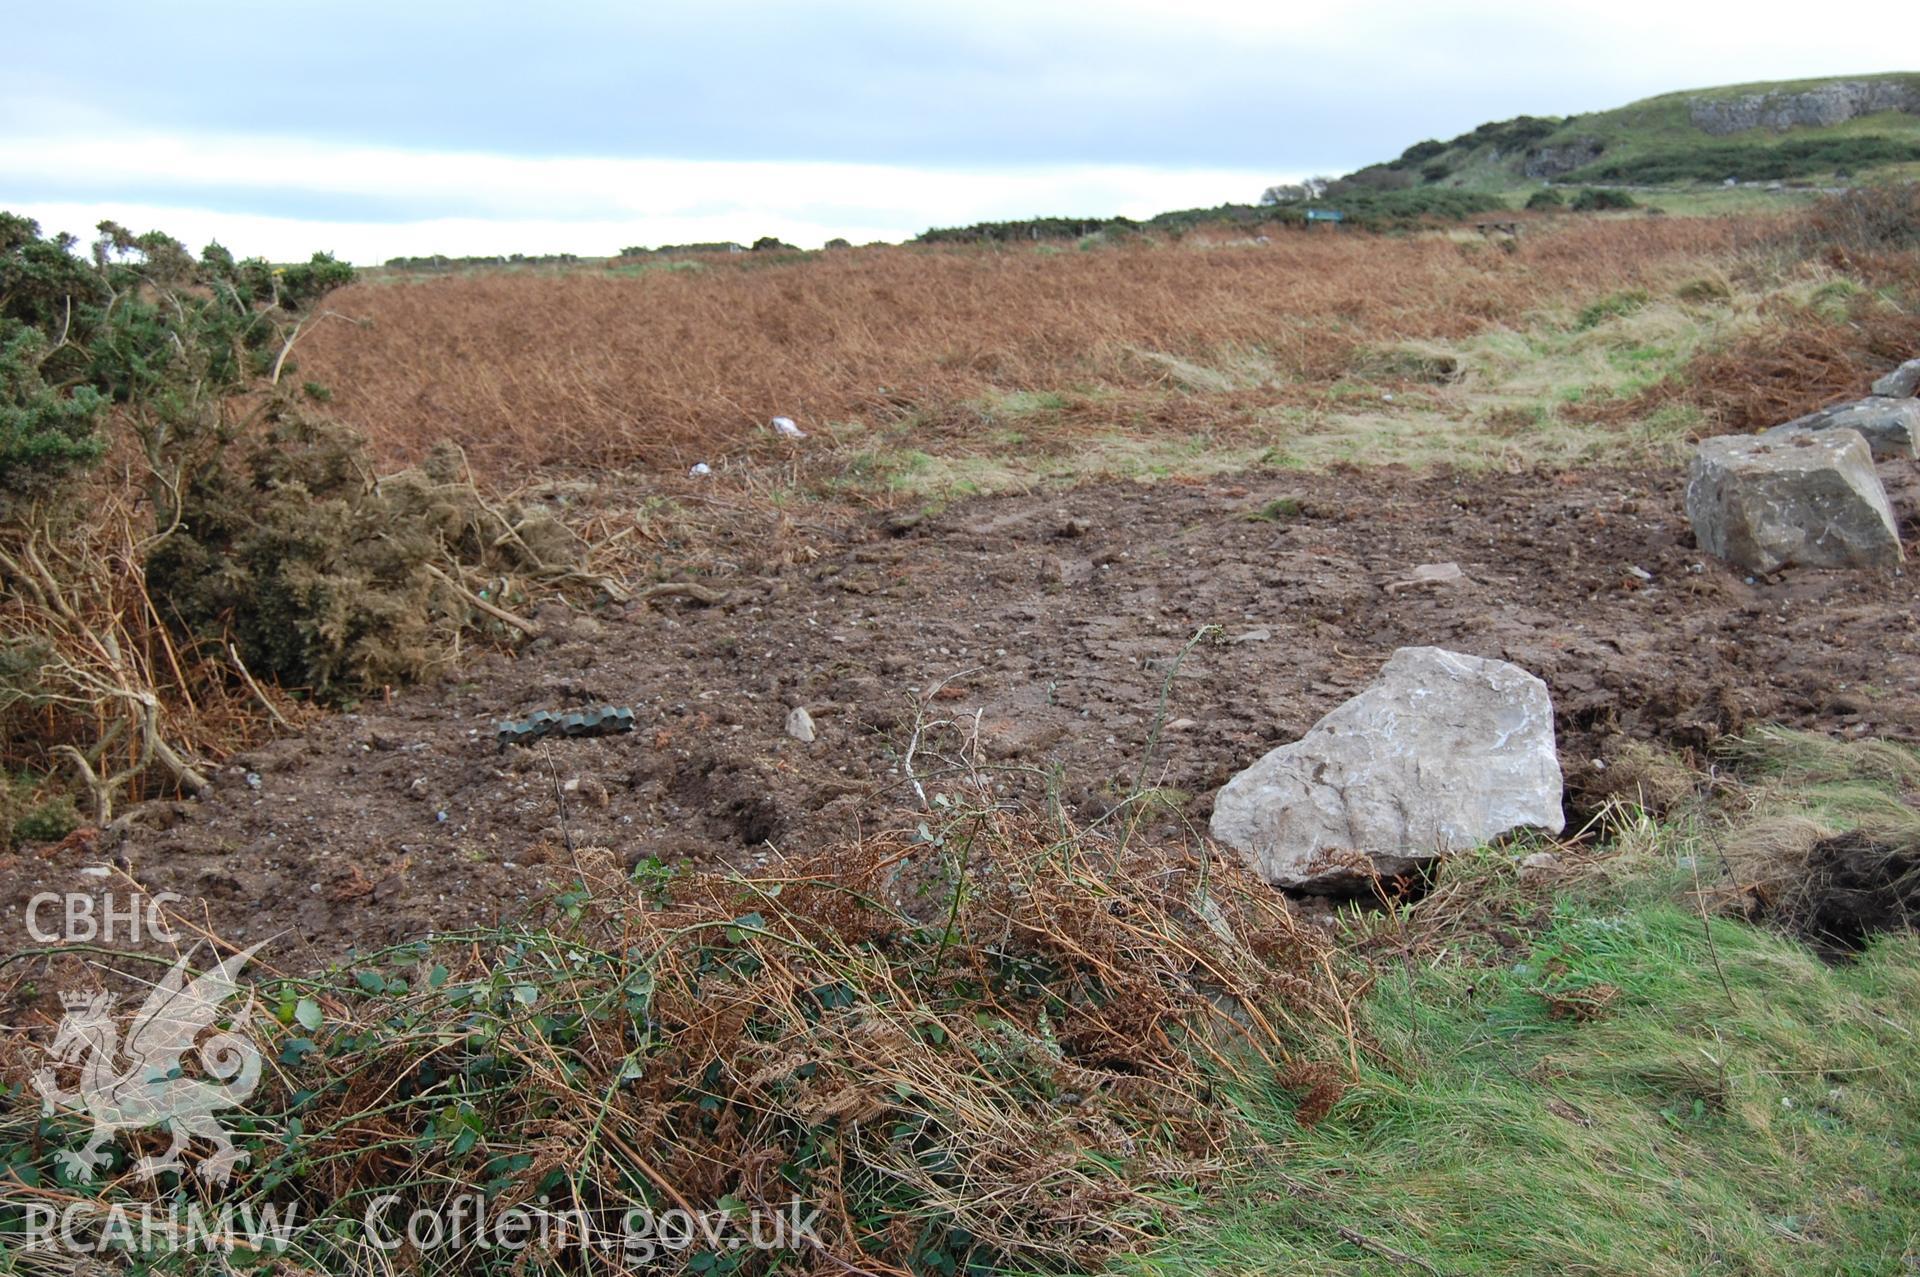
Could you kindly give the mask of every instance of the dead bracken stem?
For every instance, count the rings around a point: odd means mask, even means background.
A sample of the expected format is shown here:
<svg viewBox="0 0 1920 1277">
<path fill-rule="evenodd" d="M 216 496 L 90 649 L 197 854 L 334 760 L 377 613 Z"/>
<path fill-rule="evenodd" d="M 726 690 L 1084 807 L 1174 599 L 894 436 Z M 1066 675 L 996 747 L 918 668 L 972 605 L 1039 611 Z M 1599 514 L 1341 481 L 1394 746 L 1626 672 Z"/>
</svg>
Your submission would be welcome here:
<svg viewBox="0 0 1920 1277">
<path fill-rule="evenodd" d="M 1720 959 L 1712 932 L 1711 921 L 1707 911 L 1705 897 L 1700 881 L 1697 855 L 1693 858 L 1692 871 L 1695 902 L 1699 912 L 1706 944 L 1717 978 L 1730 1009 L 1738 1011 Z"/>
<path fill-rule="evenodd" d="M 914 722 L 902 760 L 902 770 L 905 778 L 915 794 L 923 810 L 933 810 L 924 787 L 914 768 L 915 759 L 927 735 L 936 730 L 954 728 L 955 722 L 951 719 L 929 720 L 926 716 L 928 708 L 950 684 L 979 670 L 975 667 L 942 677 L 917 701 Z M 966 768 L 972 769 L 978 766 L 970 751 Z M 976 746 L 979 718 L 977 714 L 974 723 L 974 735 Z"/>
<path fill-rule="evenodd" d="M 471 606 L 530 639 L 540 637 L 542 630 L 537 624 L 497 606 L 454 578 L 437 565 L 428 563 L 425 570 L 432 576 L 459 591 Z"/>
<path fill-rule="evenodd" d="M 280 728 L 289 731 L 293 730 L 292 724 L 285 718 L 249 672 L 236 646 L 228 643 L 228 653 L 234 667 L 260 704 Z"/>
<path fill-rule="evenodd" d="M 1389 1246 L 1355 1229 L 1339 1225 L 1335 1230 L 1342 1239 L 1363 1250 L 1372 1251 L 1397 1264 L 1419 1267 L 1425 1271 L 1439 1277 L 1439 1270 L 1430 1262 L 1422 1258 Z"/>
</svg>

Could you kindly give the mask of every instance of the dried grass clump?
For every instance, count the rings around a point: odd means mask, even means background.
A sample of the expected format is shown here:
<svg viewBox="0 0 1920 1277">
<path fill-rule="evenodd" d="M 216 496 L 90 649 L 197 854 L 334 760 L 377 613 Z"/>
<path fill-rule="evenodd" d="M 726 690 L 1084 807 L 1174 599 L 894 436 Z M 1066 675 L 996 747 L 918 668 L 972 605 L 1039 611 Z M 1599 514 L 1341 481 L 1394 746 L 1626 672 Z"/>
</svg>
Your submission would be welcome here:
<svg viewBox="0 0 1920 1277">
<path fill-rule="evenodd" d="M 1818 306 L 1776 302 L 1768 307 L 1763 324 L 1728 346 L 1702 351 L 1677 375 L 1599 411 L 1608 420 L 1635 420 L 1673 403 L 1688 403 L 1701 410 L 1701 435 L 1755 433 L 1837 402 L 1860 398 L 1874 379 L 1920 348 L 1920 317 L 1863 294 L 1852 294 L 1838 316 Z"/>
<path fill-rule="evenodd" d="M 1739 831 L 1728 845 L 1728 865 L 1750 909 L 1820 947 L 1840 954 L 1859 950 L 1874 933 L 1920 927 L 1920 811 L 1901 818 L 1871 821 L 1853 829 L 1839 829 L 1814 818 L 1773 817 Z"/>
<path fill-rule="evenodd" d="M 1701 410 L 1701 435 L 1755 433 L 1837 402 L 1861 398 L 1871 382 L 1920 348 L 1920 255 L 1912 251 L 1920 241 L 1920 183 L 1903 186 L 1865 188 L 1823 201 L 1799 217 L 1778 223 L 1747 262 L 1812 263 L 1833 274 L 1804 302 L 1777 296 L 1765 304 L 1751 327 L 1734 343 L 1703 350 L 1680 372 L 1631 397 L 1608 404 L 1581 406 L 1581 413 L 1603 421 L 1636 421 L 1678 402 Z M 1724 280 L 1705 277 L 1682 284 L 1675 295 L 1690 305 L 1722 303 L 1732 295 Z"/>
<path fill-rule="evenodd" d="M 1821 200 L 1783 231 L 1791 251 L 1839 271 L 1845 290 L 1832 293 L 1827 305 L 1777 306 L 1766 325 L 1729 350 L 1701 355 L 1688 370 L 1689 397 L 1704 409 L 1716 432 L 1739 433 L 1767 428 L 1840 400 L 1859 398 L 1875 378 L 1920 350 L 1920 316 L 1913 305 L 1920 293 L 1920 182 L 1861 187 Z M 1890 304 L 1885 297 L 1849 283 L 1860 280 L 1896 297 L 1904 293 L 1905 304 Z"/>
<path fill-rule="evenodd" d="M 820 1247 L 801 1246 L 782 1266 L 824 1272 L 1087 1268 L 1161 1234 L 1195 1188 L 1215 1179 L 1246 1134 L 1228 1094 L 1239 1079 L 1263 1087 L 1291 1075 L 1322 1113 L 1340 1091 L 1328 1070 L 1298 1067 L 1315 1037 L 1344 1032 L 1349 994 L 1335 978 L 1327 943 L 1261 881 L 1183 851 L 1132 849 L 1090 835 L 1051 835 L 1043 822 L 984 812 L 938 846 L 907 837 L 873 839 L 745 878 L 710 874 L 597 879 L 593 866 L 612 859 L 582 852 L 584 887 L 561 898 L 556 926 L 454 936 L 378 956 L 335 984 L 290 984 L 280 996 L 285 1029 L 263 1048 L 285 1064 L 275 1085 L 242 1198 L 301 1201 L 306 1260 L 333 1269 L 355 1240 L 334 1236 L 332 1206 L 396 1192 L 403 1212 L 483 1188 L 495 1208 L 540 1201 L 556 1212 L 577 1210 L 617 1248 L 621 1213 L 631 1208 L 777 1212 L 795 1199 L 819 1209 Z M 474 1268 L 500 1256 L 441 1253 L 436 1264 Z M 742 1271 L 764 1271 L 776 1255 L 734 1252 Z"/>
<path fill-rule="evenodd" d="M 1805 250 L 1822 253 L 1835 264 L 1867 277 L 1912 281 L 1920 280 L 1920 265 L 1913 256 L 1920 247 L 1920 181 L 1862 186 L 1822 200 L 1807 211 L 1798 233 Z"/>
<path fill-rule="evenodd" d="M 1684 396 L 1701 407 L 1713 433 L 1750 433 L 1787 421 L 1836 402 L 1860 398 L 1876 377 L 1920 348 L 1920 316 L 1870 304 L 1854 305 L 1846 318 L 1836 321 L 1811 308 L 1781 307 L 1766 326 L 1725 350 L 1702 354 L 1693 361 L 1682 380 Z"/>
<path fill-rule="evenodd" d="M 1657 816 L 1669 813 L 1698 794 L 1707 778 L 1681 752 L 1656 742 L 1626 740 L 1608 751 L 1605 770 L 1585 774 L 1584 795 L 1590 803 L 1611 798 L 1621 800 Z"/>
<path fill-rule="evenodd" d="M 1721 754 L 1747 776 L 1779 789 L 1800 790 L 1839 783 L 1867 783 L 1896 794 L 1920 791 L 1920 751 L 1885 739 L 1841 740 L 1820 733 L 1765 726 L 1720 743 Z"/>
<path fill-rule="evenodd" d="M 137 512 L 138 493 L 109 481 L 89 490 L 86 501 L 36 504 L 0 538 L 0 695 L 0 768 L 24 774 L 74 774 L 91 797 L 94 818 L 105 823 L 120 795 L 138 790 L 149 772 L 161 772 L 179 789 L 198 792 L 208 784 L 194 761 L 218 741 L 244 737 L 253 711 L 238 677 L 228 684 L 227 666 L 180 651 L 148 590 L 140 566 L 152 540 Z"/>
</svg>

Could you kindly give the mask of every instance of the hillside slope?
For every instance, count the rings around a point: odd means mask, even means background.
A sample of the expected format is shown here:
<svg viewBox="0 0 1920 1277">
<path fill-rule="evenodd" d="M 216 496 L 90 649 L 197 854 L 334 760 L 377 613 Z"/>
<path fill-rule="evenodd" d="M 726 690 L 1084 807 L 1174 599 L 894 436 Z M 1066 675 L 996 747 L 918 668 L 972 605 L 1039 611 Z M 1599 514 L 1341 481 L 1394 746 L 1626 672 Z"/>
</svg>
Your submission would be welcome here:
<svg viewBox="0 0 1920 1277">
<path fill-rule="evenodd" d="M 1737 85 L 1664 94 L 1608 111 L 1566 118 L 1525 116 L 1487 124 L 1452 139 L 1417 142 L 1396 159 L 1361 170 L 1348 181 L 1390 189 L 1423 186 L 1485 191 L 1509 191 L 1550 182 L 1638 185 L 1778 181 L 1820 185 L 1872 175 L 1920 175 L 1920 73 L 1902 72 L 1826 79 Z"/>
</svg>

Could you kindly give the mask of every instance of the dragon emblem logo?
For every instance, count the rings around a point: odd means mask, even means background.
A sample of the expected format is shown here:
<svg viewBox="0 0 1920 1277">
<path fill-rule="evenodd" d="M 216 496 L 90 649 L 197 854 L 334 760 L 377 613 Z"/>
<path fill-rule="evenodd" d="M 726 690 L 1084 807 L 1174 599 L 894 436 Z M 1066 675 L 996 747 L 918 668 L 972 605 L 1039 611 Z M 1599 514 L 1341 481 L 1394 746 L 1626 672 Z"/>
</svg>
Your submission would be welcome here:
<svg viewBox="0 0 1920 1277">
<path fill-rule="evenodd" d="M 40 1069 L 32 1080 L 46 1114 L 60 1109 L 84 1111 L 93 1121 L 92 1135 L 83 1149 L 58 1153 L 60 1164 L 80 1182 L 91 1182 L 94 1170 L 109 1161 L 105 1146 L 119 1130 L 168 1125 L 173 1142 L 164 1155 L 140 1159 L 134 1172 L 146 1180 L 181 1168 L 181 1156 L 195 1135 L 211 1142 L 217 1151 L 198 1165 L 199 1176 L 222 1186 L 250 1155 L 236 1148 L 212 1113 L 244 1103 L 257 1087 L 261 1071 L 260 1052 L 242 1032 L 254 1006 L 251 996 L 231 1021 L 233 1028 L 214 1032 L 196 1045 L 196 1039 L 216 1022 L 223 1004 L 238 991 L 236 976 L 265 940 L 194 977 L 187 972 L 191 950 L 175 963 L 134 1015 L 123 1043 L 112 1012 L 117 996 L 100 991 L 61 995 L 66 1012 L 47 1054 L 52 1067 Z M 69 1093 L 59 1090 L 55 1069 L 78 1064 L 79 1090 Z M 211 1080 L 183 1075 L 183 1058 L 192 1051 Z"/>
</svg>

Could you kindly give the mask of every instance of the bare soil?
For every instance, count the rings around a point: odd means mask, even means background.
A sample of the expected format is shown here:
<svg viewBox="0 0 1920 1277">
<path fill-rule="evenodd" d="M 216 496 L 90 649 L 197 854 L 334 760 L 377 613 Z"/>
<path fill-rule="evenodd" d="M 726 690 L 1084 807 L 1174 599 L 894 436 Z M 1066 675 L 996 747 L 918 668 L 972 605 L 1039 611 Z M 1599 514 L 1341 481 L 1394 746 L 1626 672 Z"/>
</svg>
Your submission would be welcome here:
<svg viewBox="0 0 1920 1277">
<path fill-rule="evenodd" d="M 516 654 L 481 654 L 442 683 L 405 690 L 228 761 L 203 799 L 146 803 L 116 828 L 0 859 L 4 950 L 26 948 L 24 908 L 34 892 L 111 888 L 84 866 L 117 865 L 152 892 L 173 891 L 217 934 L 245 944 L 274 935 L 275 967 L 298 970 L 387 944 L 511 917 L 575 878 L 581 860 L 746 865 L 927 818 L 901 767 L 917 718 L 974 720 L 997 798 L 1038 799 L 1051 790 L 1077 820 L 1098 819 L 1142 776 L 1161 791 L 1144 831 L 1179 839 L 1202 831 L 1218 784 L 1365 686 L 1395 647 L 1430 643 L 1520 663 L 1550 684 L 1574 818 L 1620 788 L 1619 747 L 1636 738 L 1699 752 L 1720 734 L 1758 720 L 1912 741 L 1920 734 L 1920 627 L 1912 574 L 1799 571 L 1753 581 L 1696 552 L 1681 509 L 1683 476 L 1672 472 L 1416 476 L 1392 470 L 1107 486 L 973 500 L 917 522 L 874 516 L 813 561 L 732 583 L 721 605 L 668 597 L 584 615 L 545 607 L 547 635 Z M 630 704 L 639 724 L 632 734 L 499 749 L 493 723 L 535 710 Z M 940 766 L 958 737 L 926 732 L 916 768 L 929 799 L 965 782 Z M 1914 467 L 1885 473 L 1909 539 L 1916 533 Z M 819 737 L 805 745 L 784 730 L 792 706 L 809 709 Z M 1421 583 L 1413 568 L 1457 562 L 1463 580 Z M 1220 627 L 1178 663 L 1174 660 L 1201 626 Z M 1164 687 L 1166 724 L 1149 748 Z"/>
</svg>

